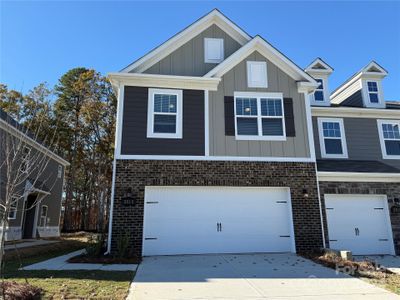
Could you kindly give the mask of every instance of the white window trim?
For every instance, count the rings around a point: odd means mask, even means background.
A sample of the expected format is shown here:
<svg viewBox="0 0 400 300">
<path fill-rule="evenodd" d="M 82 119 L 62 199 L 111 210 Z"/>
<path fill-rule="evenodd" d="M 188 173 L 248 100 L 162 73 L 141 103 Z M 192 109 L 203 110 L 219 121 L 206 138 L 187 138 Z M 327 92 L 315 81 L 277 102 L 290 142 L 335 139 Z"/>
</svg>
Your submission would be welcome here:
<svg viewBox="0 0 400 300">
<path fill-rule="evenodd" d="M 385 106 L 383 91 L 380 79 L 375 79 L 370 78 L 372 79 L 362 79 L 361 82 L 362 89 L 363 101 L 365 107 L 378 108 L 384 108 Z M 375 82 L 377 83 L 378 93 L 377 91 L 378 97 L 378 102 L 376 103 L 371 103 L 370 100 L 368 86 L 368 82 Z"/>
<path fill-rule="evenodd" d="M 370 80 L 366 81 L 366 87 L 368 96 L 368 100 L 369 104 L 375 105 L 380 103 L 381 102 L 380 98 L 380 94 L 379 92 L 380 90 L 379 85 L 377 81 L 373 81 Z M 372 91 L 373 92 L 369 91 L 368 84 L 369 83 L 376 83 L 377 89 L 377 91 L 376 92 Z M 376 94 L 378 99 L 378 101 L 377 103 L 373 102 L 371 102 L 370 95 L 371 94 Z"/>
<path fill-rule="evenodd" d="M 378 119 L 377 122 L 379 136 L 381 149 L 383 159 L 400 159 L 400 155 L 388 155 L 386 151 L 385 139 L 383 135 L 383 130 L 382 125 L 385 124 L 395 124 L 400 126 L 400 120 L 390 120 Z"/>
<path fill-rule="evenodd" d="M 321 80 L 322 82 L 323 87 L 322 89 L 316 88 L 313 94 L 313 99 L 315 103 L 322 103 L 326 102 L 325 87 L 325 80 L 322 78 L 314 78 L 317 80 Z M 323 95 L 323 99 L 322 101 L 318 100 L 315 99 L 315 92 L 317 91 L 321 91 Z"/>
<path fill-rule="evenodd" d="M 18 197 L 12 197 L 11 202 L 10 208 L 8 216 L 8 220 L 15 220 L 17 216 L 18 204 Z M 14 213 L 13 217 L 10 217 L 10 214 L 12 210 Z"/>
<path fill-rule="evenodd" d="M 40 212 L 40 216 L 39 225 L 42 225 L 42 220 L 44 217 L 44 225 L 42 226 L 38 226 L 41 227 L 46 227 L 47 223 L 48 207 L 47 205 L 42 205 L 41 208 Z M 43 209 L 45 206 L 46 208 L 46 215 L 44 216 L 42 215 Z"/>
<path fill-rule="evenodd" d="M 223 61 L 224 59 L 224 39 L 220 38 L 204 38 L 204 55 L 205 63 L 219 63 Z M 218 59 L 213 59 L 208 57 L 208 43 L 211 41 L 218 41 L 220 44 L 220 58 Z"/>
<path fill-rule="evenodd" d="M 166 89 L 154 89 L 150 88 L 148 92 L 148 104 L 147 127 L 147 138 L 163 138 L 178 139 L 182 139 L 182 129 L 183 111 L 183 107 L 182 90 Z M 162 94 L 177 95 L 177 102 L 176 123 L 176 133 L 155 133 L 154 130 L 154 97 L 155 94 Z M 161 113 L 155 113 L 158 114 L 163 114 Z"/>
<path fill-rule="evenodd" d="M 283 93 L 263 93 L 241 92 L 234 92 L 234 110 L 235 136 L 236 140 L 254 140 L 277 141 L 285 141 L 286 139 L 285 116 L 283 100 Z M 257 118 L 258 130 L 258 136 L 252 135 L 238 135 L 237 130 L 237 125 L 236 102 L 236 98 L 242 98 L 240 97 L 249 98 L 257 98 L 257 109 L 258 113 L 257 116 L 242 116 L 244 117 Z M 262 136 L 262 118 L 282 118 L 283 127 L 283 136 Z M 277 98 L 281 99 L 282 111 L 282 116 L 261 116 L 261 98 Z"/>
<path fill-rule="evenodd" d="M 249 88 L 268 88 L 267 66 L 267 63 L 263 61 L 247 61 L 247 83 Z M 263 74 L 264 77 L 262 82 L 253 81 L 252 79 L 251 68 L 254 65 L 260 65 L 264 67 L 263 70 L 264 71 Z"/>
<path fill-rule="evenodd" d="M 28 172 L 30 165 L 30 158 L 31 148 L 26 146 L 23 146 L 22 151 L 21 158 L 22 156 L 21 167 L 21 172 L 24 173 L 28 173 Z M 25 164 L 25 169 L 22 169 L 22 165 Z M 27 148 L 27 153 L 24 152 Z M 26 155 L 25 157 L 25 153 Z"/>
<path fill-rule="evenodd" d="M 348 153 L 346 139 L 344 126 L 343 119 L 341 118 L 318 118 L 318 122 L 319 140 L 320 144 L 321 156 L 323 158 L 348 158 Z M 322 123 L 325 122 L 334 122 L 339 123 L 340 130 L 341 136 L 340 140 L 341 140 L 342 147 L 343 153 L 341 154 L 328 154 L 326 153 L 325 142 L 325 138 L 323 134 L 323 127 Z"/>
</svg>

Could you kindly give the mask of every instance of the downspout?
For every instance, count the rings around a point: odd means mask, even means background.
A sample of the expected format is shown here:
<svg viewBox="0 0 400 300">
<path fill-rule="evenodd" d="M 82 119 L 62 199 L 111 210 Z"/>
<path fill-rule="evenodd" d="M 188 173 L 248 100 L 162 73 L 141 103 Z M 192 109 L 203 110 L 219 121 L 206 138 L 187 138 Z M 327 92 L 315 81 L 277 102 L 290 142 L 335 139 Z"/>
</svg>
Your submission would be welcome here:
<svg viewBox="0 0 400 300">
<path fill-rule="evenodd" d="M 115 138 L 114 153 L 113 168 L 112 183 L 111 198 L 110 209 L 109 226 L 107 244 L 107 250 L 104 255 L 110 254 L 111 250 L 112 229 L 113 215 L 114 202 L 115 192 L 116 166 L 116 162 L 117 156 L 120 152 L 121 131 L 122 121 L 123 101 L 124 89 L 124 85 L 118 82 L 118 91 L 117 106 L 116 127 Z"/>
</svg>

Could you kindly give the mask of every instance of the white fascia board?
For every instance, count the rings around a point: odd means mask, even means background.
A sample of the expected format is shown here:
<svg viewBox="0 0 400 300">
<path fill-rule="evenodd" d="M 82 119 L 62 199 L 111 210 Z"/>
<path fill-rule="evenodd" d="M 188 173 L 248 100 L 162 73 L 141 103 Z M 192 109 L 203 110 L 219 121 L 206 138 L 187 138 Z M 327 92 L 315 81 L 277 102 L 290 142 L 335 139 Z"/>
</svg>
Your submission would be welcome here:
<svg viewBox="0 0 400 300">
<path fill-rule="evenodd" d="M 0 120 L 0 128 L 11 134 L 19 139 L 23 140 L 23 141 L 36 149 L 46 155 L 50 157 L 61 164 L 65 167 L 70 165 L 70 163 L 59 156 L 27 135 L 17 129 L 13 126 L 9 124 L 5 121 L 4 120 Z"/>
<path fill-rule="evenodd" d="M 209 27 L 214 24 L 217 25 L 241 45 L 243 45 L 249 41 L 251 37 L 216 9 L 215 9 L 208 14 L 195 22 L 153 50 L 125 68 L 120 72 L 133 72 L 140 73 L 151 67 L 153 65 L 167 56 L 193 38 Z"/>
<path fill-rule="evenodd" d="M 316 162 L 315 158 L 311 157 L 254 157 L 232 156 L 186 156 L 164 155 L 133 155 L 121 154 L 116 156 L 116 160 L 177 160 L 200 161 L 249 161 L 272 162 Z"/>
<path fill-rule="evenodd" d="M 334 71 L 332 67 L 331 67 L 321 59 L 320 58 L 316 58 L 312 63 L 305 68 L 305 71 L 308 73 L 318 73 L 330 74 Z M 318 64 L 322 65 L 325 69 L 314 69 L 312 68 L 316 65 Z"/>
<path fill-rule="evenodd" d="M 327 182 L 331 181 L 336 182 L 393 182 L 395 183 L 400 182 L 400 173 L 372 173 L 350 172 L 332 172 L 318 171 L 318 180 L 322 182 Z"/>
<path fill-rule="evenodd" d="M 257 36 L 254 38 L 244 46 L 238 50 L 224 61 L 218 65 L 204 76 L 209 78 L 214 77 L 221 77 L 234 67 L 249 55 L 255 51 L 257 51 L 268 59 L 279 68 L 289 75 L 293 79 L 297 81 L 303 81 L 308 82 L 318 87 L 318 84 L 313 77 L 308 74 L 301 69 L 276 49 L 259 36 Z"/>
<path fill-rule="evenodd" d="M 384 109 L 364 108 L 342 107 L 312 107 L 312 116 L 323 117 L 340 117 L 363 118 L 373 118 L 396 119 L 400 119 L 400 110 L 390 109 Z"/>
<path fill-rule="evenodd" d="M 146 74 L 128 73 L 109 73 L 108 76 L 113 86 L 125 85 L 147 87 L 169 88 L 184 89 L 205 90 L 216 91 L 221 80 L 220 78 L 211 78 L 197 77 L 185 76 L 163 75 Z"/>
</svg>

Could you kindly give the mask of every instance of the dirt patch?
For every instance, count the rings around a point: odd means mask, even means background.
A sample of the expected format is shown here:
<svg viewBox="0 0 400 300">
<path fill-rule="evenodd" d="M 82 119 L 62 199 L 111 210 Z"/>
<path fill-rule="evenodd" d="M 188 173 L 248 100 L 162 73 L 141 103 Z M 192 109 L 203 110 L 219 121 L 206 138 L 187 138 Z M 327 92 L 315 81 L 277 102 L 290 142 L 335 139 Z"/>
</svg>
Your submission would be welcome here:
<svg viewBox="0 0 400 300">
<path fill-rule="evenodd" d="M 17 299 L 22 300 L 41 299 L 42 289 L 31 285 L 26 283 L 18 283 L 14 281 L 4 281 L 0 283 L 0 297 L 4 297 L 5 300 L 12 300 Z"/>
<path fill-rule="evenodd" d="M 92 257 L 86 254 L 82 254 L 68 259 L 69 264 L 70 263 L 86 263 L 107 264 L 136 264 L 140 263 L 140 258 L 135 257 L 123 258 L 118 258 L 110 256 L 104 256 Z"/>
</svg>

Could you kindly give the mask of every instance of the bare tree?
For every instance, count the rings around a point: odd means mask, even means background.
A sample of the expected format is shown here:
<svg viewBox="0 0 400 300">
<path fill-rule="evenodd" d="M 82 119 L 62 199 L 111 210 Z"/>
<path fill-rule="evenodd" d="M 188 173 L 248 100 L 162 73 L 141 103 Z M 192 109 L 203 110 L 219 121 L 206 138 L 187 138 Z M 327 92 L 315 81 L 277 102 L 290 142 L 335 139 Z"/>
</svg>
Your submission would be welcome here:
<svg viewBox="0 0 400 300">
<path fill-rule="evenodd" d="M 44 191 L 50 192 L 53 188 L 56 182 L 57 174 L 45 173 L 51 160 L 52 148 L 54 151 L 56 137 L 55 133 L 57 129 L 44 128 L 36 118 L 35 130 L 28 125 L 24 126 L 7 115 L 3 111 L 3 117 L 0 121 L 0 147 L 0 231 L 0 266 L 3 266 L 4 254 L 5 236 L 9 222 L 9 217 L 15 214 L 21 213 L 34 208 L 42 201 L 46 194 Z M 22 200 L 31 194 L 37 194 L 36 198 L 32 204 L 28 207 L 21 205 Z M 40 141 L 37 136 L 46 137 Z"/>
</svg>

